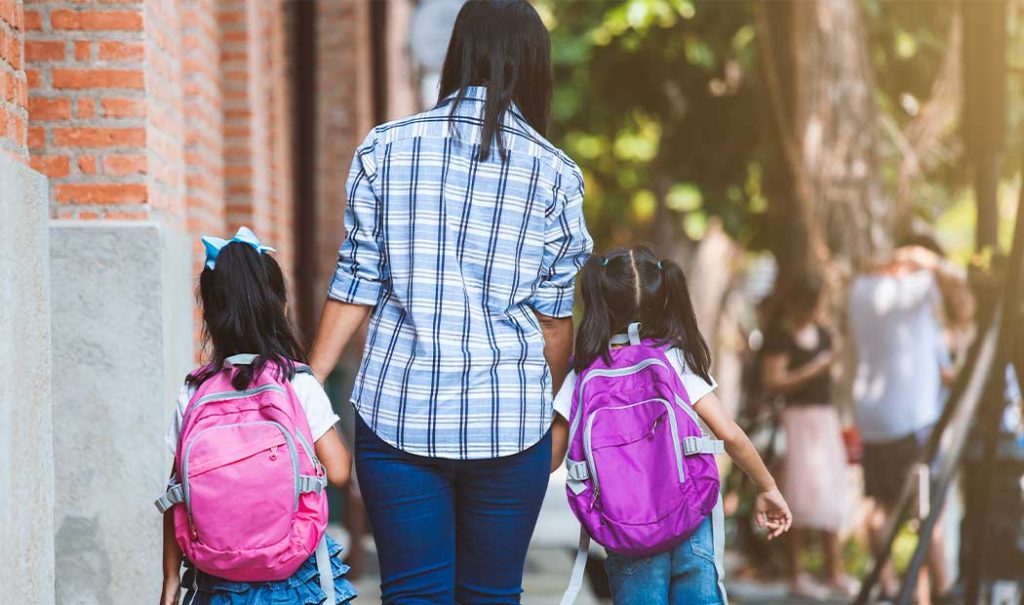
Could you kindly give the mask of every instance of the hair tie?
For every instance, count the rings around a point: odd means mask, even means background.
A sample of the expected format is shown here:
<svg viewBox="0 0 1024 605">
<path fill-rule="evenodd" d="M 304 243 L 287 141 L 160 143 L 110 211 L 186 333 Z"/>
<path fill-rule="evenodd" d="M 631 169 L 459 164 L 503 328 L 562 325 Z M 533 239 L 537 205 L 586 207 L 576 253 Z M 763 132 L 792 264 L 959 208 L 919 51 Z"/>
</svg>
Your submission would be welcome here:
<svg viewBox="0 0 1024 605">
<path fill-rule="evenodd" d="M 664 269 L 663 268 L 663 264 L 661 260 L 658 260 L 657 264 L 657 268 L 660 270 Z"/>
<path fill-rule="evenodd" d="M 227 244 L 235 242 L 244 243 L 251 246 L 260 253 L 272 252 L 276 252 L 276 249 L 262 244 L 255 234 L 247 227 L 244 226 L 239 228 L 235 235 L 229 240 L 213 236 L 202 236 L 201 240 L 204 245 L 206 253 L 205 266 L 211 269 L 215 268 L 216 260 L 220 252 Z"/>
<path fill-rule="evenodd" d="M 604 257 L 602 260 L 602 266 L 605 267 L 608 265 L 608 261 L 609 261 L 608 257 Z"/>
</svg>

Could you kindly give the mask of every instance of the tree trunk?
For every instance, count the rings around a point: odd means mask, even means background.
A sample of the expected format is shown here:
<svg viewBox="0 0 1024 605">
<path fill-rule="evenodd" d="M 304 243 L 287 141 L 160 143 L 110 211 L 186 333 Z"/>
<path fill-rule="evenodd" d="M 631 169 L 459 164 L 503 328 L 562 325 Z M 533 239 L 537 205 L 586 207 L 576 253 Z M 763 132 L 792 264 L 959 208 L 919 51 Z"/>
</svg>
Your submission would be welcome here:
<svg viewBox="0 0 1024 605">
<path fill-rule="evenodd" d="M 889 245 L 889 207 L 884 195 L 877 150 L 883 145 L 863 22 L 857 0 L 804 0 L 780 2 L 763 0 L 758 5 L 759 31 L 763 70 L 772 105 L 777 134 L 782 147 L 785 173 L 770 182 L 773 207 L 772 219 L 775 223 L 770 244 L 777 255 L 781 282 L 805 271 L 822 271 L 830 261 L 838 261 L 838 269 L 847 269 L 872 257 Z"/>
</svg>

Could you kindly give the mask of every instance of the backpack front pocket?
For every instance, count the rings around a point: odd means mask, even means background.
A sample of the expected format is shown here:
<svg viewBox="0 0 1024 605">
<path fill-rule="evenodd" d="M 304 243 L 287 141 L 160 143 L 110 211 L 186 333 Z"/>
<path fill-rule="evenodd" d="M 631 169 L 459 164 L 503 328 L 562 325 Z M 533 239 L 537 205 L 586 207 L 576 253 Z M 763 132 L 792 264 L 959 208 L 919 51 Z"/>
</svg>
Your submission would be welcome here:
<svg viewBox="0 0 1024 605">
<path fill-rule="evenodd" d="M 243 550 L 260 548 L 278 543 L 289 536 L 293 514 L 298 507 L 299 485 L 298 454 L 292 437 L 281 424 L 269 420 L 217 426 L 201 431 L 189 442 L 182 464 L 184 494 L 194 539 L 213 549 L 222 550 Z"/>
<path fill-rule="evenodd" d="M 631 405 L 600 408 L 588 417 L 584 433 L 584 445 L 594 487 L 595 503 L 610 520 L 625 524 L 645 524 L 657 521 L 680 507 L 684 497 L 683 484 L 685 480 L 682 451 L 676 417 L 670 403 L 662 399 L 653 399 Z"/>
</svg>

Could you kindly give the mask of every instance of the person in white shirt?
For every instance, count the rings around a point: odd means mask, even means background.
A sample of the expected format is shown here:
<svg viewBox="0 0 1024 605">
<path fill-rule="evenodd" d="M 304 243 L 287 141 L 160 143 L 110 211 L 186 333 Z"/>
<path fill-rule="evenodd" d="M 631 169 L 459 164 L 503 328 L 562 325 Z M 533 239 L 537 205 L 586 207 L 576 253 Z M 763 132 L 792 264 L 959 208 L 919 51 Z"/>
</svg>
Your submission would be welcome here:
<svg viewBox="0 0 1024 605">
<path fill-rule="evenodd" d="M 943 258 L 940 247 L 931 238 L 916 235 L 899 246 L 888 261 L 877 265 L 855 278 L 849 296 L 849 326 L 857 357 L 853 388 L 856 422 L 864 444 L 863 463 L 866 495 L 875 501 L 870 523 L 876 545 L 914 465 L 921 462 L 927 440 L 942 411 L 943 358 L 936 352 L 944 350 L 943 329 L 939 314 L 944 308 L 953 324 L 968 324 L 973 314 L 973 301 L 961 271 Z M 944 557 L 941 533 L 936 533 L 931 550 L 933 564 L 929 566 L 938 595 L 947 592 L 951 583 L 943 565 L 938 564 Z M 883 570 L 882 585 L 884 593 L 895 592 L 896 580 L 891 568 Z"/>
</svg>

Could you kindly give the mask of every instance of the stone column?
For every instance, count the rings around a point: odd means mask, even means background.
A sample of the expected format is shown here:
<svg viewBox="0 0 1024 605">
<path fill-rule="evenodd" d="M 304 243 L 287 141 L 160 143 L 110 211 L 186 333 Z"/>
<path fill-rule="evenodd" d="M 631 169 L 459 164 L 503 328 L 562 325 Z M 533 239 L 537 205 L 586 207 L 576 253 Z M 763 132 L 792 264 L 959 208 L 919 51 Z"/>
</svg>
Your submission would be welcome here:
<svg viewBox="0 0 1024 605">
<path fill-rule="evenodd" d="M 0 384 L 0 548 L 0 601 L 5 603 L 54 604 L 54 474 L 52 430 L 50 336 L 50 284 L 48 268 L 48 203 L 46 178 L 22 164 L 0 153 L 0 237 L 4 250 L 0 258 L 0 365 L 5 371 Z"/>
</svg>

